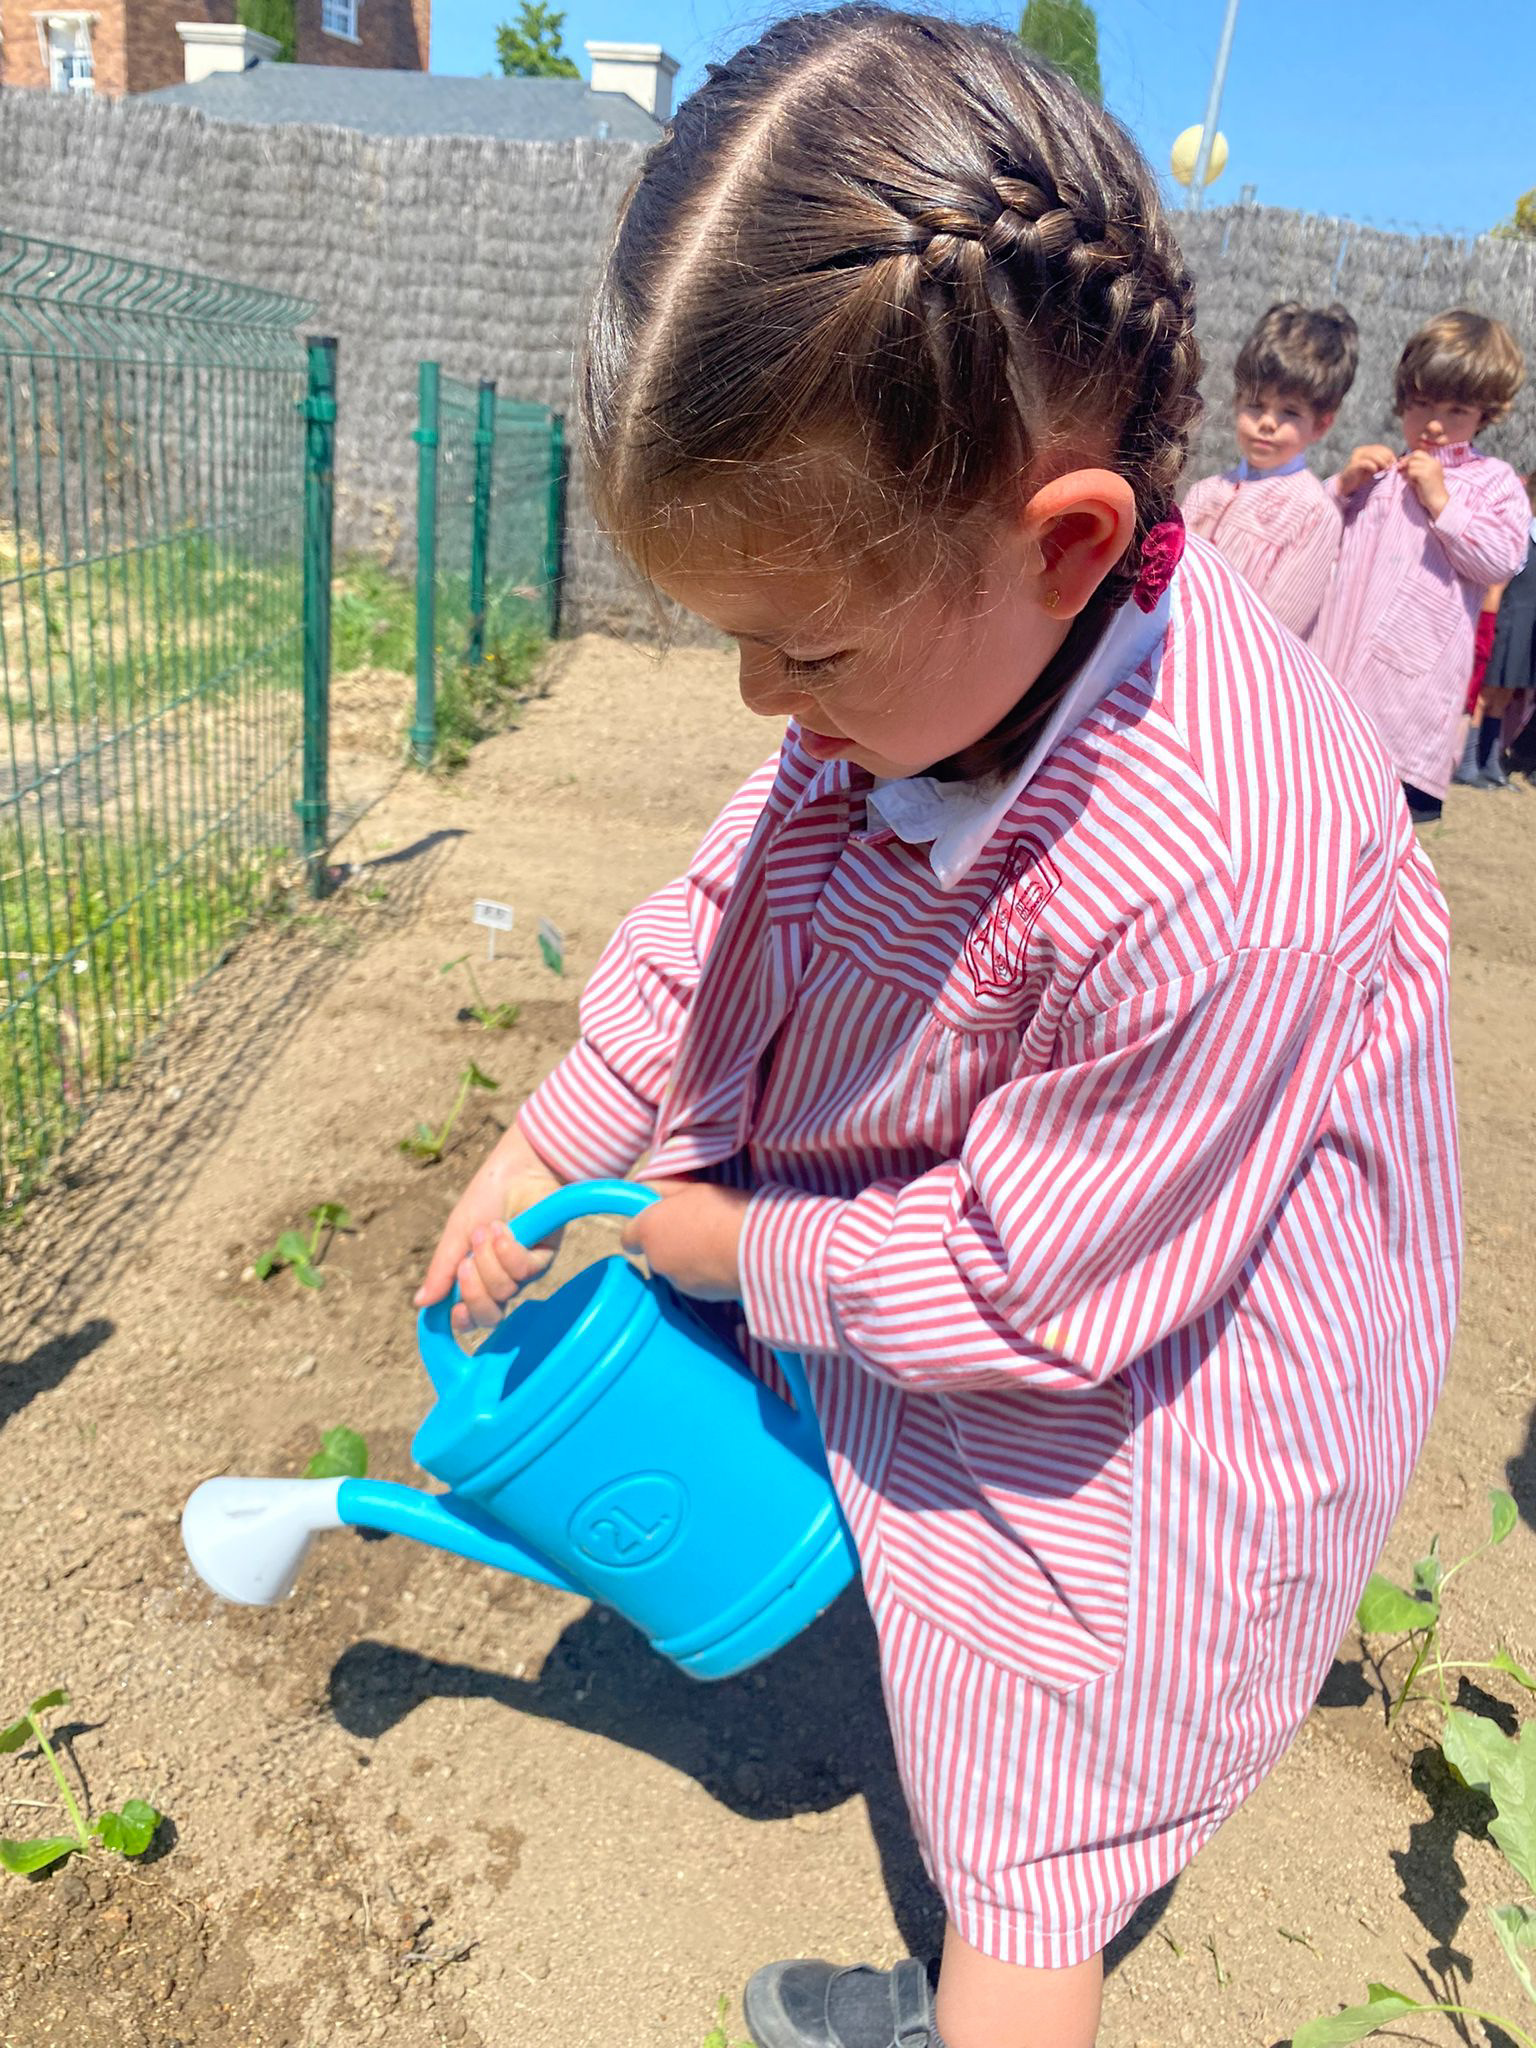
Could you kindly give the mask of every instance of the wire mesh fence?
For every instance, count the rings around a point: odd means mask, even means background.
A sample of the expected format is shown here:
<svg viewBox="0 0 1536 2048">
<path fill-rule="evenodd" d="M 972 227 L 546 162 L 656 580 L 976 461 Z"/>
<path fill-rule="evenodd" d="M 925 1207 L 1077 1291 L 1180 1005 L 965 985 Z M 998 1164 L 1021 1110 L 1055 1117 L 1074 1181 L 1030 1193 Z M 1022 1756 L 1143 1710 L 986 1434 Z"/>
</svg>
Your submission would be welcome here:
<svg viewBox="0 0 1536 2048">
<path fill-rule="evenodd" d="M 0 1208 L 24 1195 L 63 1141 L 173 1001 L 218 958 L 264 884 L 275 856 L 293 851 L 300 744 L 305 352 L 296 332 L 308 309 L 274 294 L 0 232 L 0 683 L 5 751 L 0 760 Z"/>
</svg>

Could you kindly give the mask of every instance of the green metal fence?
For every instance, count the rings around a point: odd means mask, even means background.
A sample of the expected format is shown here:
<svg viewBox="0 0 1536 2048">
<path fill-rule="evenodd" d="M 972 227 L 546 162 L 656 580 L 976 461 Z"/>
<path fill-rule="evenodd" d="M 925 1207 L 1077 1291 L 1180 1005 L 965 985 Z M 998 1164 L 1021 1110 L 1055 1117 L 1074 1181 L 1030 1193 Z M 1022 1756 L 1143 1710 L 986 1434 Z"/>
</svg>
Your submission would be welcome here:
<svg viewBox="0 0 1536 2048">
<path fill-rule="evenodd" d="M 177 995 L 214 963 L 264 885 L 274 856 L 294 851 L 303 709 L 305 448 L 324 421 L 304 411 L 307 357 L 296 332 L 308 309 L 277 295 L 0 233 L 0 693 L 5 750 L 0 762 L 0 1208 L 15 1203 Z M 306 849 L 313 855 L 325 836 L 322 780 L 303 789 Z"/>
<path fill-rule="evenodd" d="M 558 630 L 565 475 L 563 420 L 548 407 L 499 398 L 493 380 L 476 386 L 441 376 L 437 363 L 420 364 L 417 559 L 417 701 L 411 741 L 418 760 L 429 761 L 435 747 L 438 693 L 446 676 L 462 666 L 476 667 L 500 655 L 517 653 Z"/>
</svg>

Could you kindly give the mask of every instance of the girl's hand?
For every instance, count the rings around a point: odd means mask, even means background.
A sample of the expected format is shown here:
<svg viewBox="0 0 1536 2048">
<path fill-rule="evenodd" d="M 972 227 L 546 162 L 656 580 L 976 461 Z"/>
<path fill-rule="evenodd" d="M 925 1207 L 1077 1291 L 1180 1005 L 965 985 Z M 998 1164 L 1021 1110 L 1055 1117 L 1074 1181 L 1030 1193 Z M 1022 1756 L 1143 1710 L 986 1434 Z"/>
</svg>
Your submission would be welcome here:
<svg viewBox="0 0 1536 2048">
<path fill-rule="evenodd" d="M 1449 493 L 1445 484 L 1443 466 L 1434 454 L 1425 450 L 1416 450 L 1400 460 L 1399 466 L 1431 519 L 1437 519 L 1449 502 Z"/>
<path fill-rule="evenodd" d="M 507 1221 L 555 1190 L 561 1182 L 544 1166 L 515 1123 L 485 1160 L 449 1216 L 414 1302 L 420 1308 L 444 1298 L 457 1279 L 461 1298 L 451 1317 L 453 1330 L 460 1336 L 495 1326 L 514 1294 L 549 1267 L 558 1244 L 558 1235 L 532 1252 L 521 1247 L 506 1228 Z"/>
<path fill-rule="evenodd" d="M 668 1279 L 684 1294 L 703 1300 L 734 1300 L 740 1297 L 739 1246 L 749 1196 L 744 1192 L 699 1182 L 676 1181 L 652 1183 L 663 1199 L 628 1222 L 622 1237 L 623 1249 L 642 1254 L 653 1272 Z"/>
<path fill-rule="evenodd" d="M 1365 444 L 1355 449 L 1337 482 L 1340 495 L 1349 496 L 1375 476 L 1395 466 L 1397 459 L 1392 449 L 1380 444 Z"/>
</svg>

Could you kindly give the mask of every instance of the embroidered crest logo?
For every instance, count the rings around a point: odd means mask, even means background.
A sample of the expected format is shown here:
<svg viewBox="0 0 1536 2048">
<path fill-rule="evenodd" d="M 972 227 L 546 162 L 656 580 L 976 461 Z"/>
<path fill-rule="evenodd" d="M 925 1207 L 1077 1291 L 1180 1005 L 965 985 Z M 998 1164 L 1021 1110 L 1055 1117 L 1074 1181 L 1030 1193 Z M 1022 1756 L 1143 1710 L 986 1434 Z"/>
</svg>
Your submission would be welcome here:
<svg viewBox="0 0 1536 2048">
<path fill-rule="evenodd" d="M 1060 883 L 1060 876 L 1048 858 L 1027 841 L 1020 840 L 1013 847 L 995 893 L 979 915 L 966 940 L 966 959 L 976 992 L 981 996 L 997 996 L 1016 986 L 1023 973 L 1029 935 Z"/>
</svg>

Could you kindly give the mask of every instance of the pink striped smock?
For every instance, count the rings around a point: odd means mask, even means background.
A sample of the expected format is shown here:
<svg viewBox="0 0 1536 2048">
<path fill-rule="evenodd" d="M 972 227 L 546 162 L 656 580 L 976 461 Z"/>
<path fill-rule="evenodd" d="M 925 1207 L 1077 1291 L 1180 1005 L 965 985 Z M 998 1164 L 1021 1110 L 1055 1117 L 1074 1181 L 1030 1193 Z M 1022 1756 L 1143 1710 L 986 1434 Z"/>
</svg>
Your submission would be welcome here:
<svg viewBox="0 0 1536 2048">
<path fill-rule="evenodd" d="M 806 1354 L 833 1472 L 859 1546 L 900 1766 L 924 1855 L 961 1934 L 991 1956 L 1056 1967 L 1091 1957 L 1211 1834 L 1280 1757 L 1314 1700 L 1421 1448 L 1450 1344 L 1459 1268 L 1458 1186 L 1447 1024 L 1447 913 L 1380 748 L 1325 673 L 1212 551 L 1192 541 L 1148 646 L 1107 667 L 1017 780 L 997 827 L 946 859 L 879 823 L 864 771 L 810 760 L 795 739 L 727 805 L 688 874 L 627 917 L 585 991 L 580 1042 L 530 1099 L 522 1121 L 539 1152 L 568 1177 L 627 1172 L 651 1146 L 653 1174 L 700 1172 L 753 1187 L 742 1247 L 746 1318 L 756 1337 Z"/>
<path fill-rule="evenodd" d="M 1303 466 L 1268 475 L 1244 476 L 1240 467 L 1195 483 L 1181 508 L 1188 530 L 1210 541 L 1241 574 L 1279 620 L 1302 639 L 1312 641 L 1338 559 L 1343 524 L 1338 504 L 1318 478 Z"/>
<path fill-rule="evenodd" d="M 1344 531 L 1338 569 L 1315 644 L 1324 661 L 1376 727 L 1400 778 L 1433 797 L 1444 797 L 1453 767 L 1474 653 L 1477 620 L 1486 589 L 1515 575 L 1525 560 L 1531 515 L 1525 489 L 1512 467 L 1466 443 L 1438 450 L 1451 500 L 1437 520 L 1431 520 L 1404 474 L 1387 470 L 1342 502 Z"/>
</svg>

